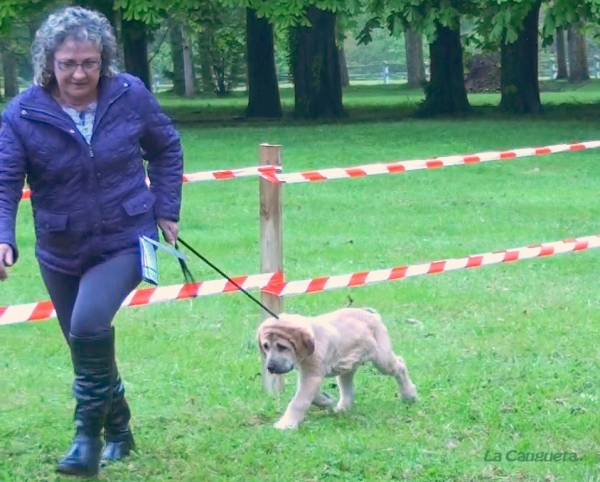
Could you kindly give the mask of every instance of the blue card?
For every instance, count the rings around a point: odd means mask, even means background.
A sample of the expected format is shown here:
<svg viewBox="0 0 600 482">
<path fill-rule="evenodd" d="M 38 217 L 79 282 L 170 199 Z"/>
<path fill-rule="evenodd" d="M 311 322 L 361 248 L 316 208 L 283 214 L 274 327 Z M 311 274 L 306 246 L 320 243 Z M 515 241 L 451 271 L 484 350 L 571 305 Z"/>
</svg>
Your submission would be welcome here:
<svg viewBox="0 0 600 482">
<path fill-rule="evenodd" d="M 140 236 L 140 243 L 141 259 L 142 277 L 143 280 L 154 285 L 158 285 L 159 274 L 158 269 L 158 263 L 155 246 L 147 240 L 149 239 L 144 236 Z"/>
</svg>

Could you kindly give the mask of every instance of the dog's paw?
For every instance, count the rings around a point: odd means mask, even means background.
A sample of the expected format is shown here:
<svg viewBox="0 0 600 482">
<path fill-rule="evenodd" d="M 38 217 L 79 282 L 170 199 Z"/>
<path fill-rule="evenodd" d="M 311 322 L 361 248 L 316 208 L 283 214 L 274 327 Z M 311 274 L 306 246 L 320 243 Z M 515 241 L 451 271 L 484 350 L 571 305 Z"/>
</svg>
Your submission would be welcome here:
<svg viewBox="0 0 600 482">
<path fill-rule="evenodd" d="M 404 391 L 402 391 L 401 395 L 403 399 L 405 402 L 410 404 L 416 402 L 418 397 L 416 388 L 413 384 L 412 386 L 408 388 Z"/>
<path fill-rule="evenodd" d="M 328 394 L 324 392 L 320 392 L 315 398 L 312 403 L 315 406 L 321 408 L 332 408 L 335 403 L 335 400 L 328 395 Z"/>
<path fill-rule="evenodd" d="M 336 413 L 341 413 L 346 412 L 350 410 L 351 406 L 350 404 L 339 404 L 339 403 L 333 408 L 333 412 Z"/>
<path fill-rule="evenodd" d="M 291 420 L 289 420 L 282 418 L 274 424 L 274 428 L 281 430 L 285 430 L 294 429 L 298 428 L 298 423 Z"/>
</svg>

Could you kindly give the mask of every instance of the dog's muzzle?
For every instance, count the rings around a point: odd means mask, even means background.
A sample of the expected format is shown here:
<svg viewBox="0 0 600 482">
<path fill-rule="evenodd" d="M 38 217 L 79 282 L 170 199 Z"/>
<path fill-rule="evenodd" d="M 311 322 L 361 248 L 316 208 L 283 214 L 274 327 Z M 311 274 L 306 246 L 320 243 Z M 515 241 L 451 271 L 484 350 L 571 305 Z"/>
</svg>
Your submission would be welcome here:
<svg viewBox="0 0 600 482">
<path fill-rule="evenodd" d="M 272 374 L 278 374 L 276 375 L 284 374 L 292 370 L 293 369 L 293 365 L 284 364 L 284 365 L 271 361 L 267 364 L 267 370 Z"/>
</svg>

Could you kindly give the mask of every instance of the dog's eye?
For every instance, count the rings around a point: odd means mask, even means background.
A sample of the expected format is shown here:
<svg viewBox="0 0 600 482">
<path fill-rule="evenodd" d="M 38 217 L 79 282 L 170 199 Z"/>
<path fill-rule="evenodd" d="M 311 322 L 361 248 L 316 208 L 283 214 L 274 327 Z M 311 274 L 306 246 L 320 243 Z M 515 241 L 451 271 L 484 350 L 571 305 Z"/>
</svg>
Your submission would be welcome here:
<svg viewBox="0 0 600 482">
<path fill-rule="evenodd" d="M 277 344 L 277 348 L 281 351 L 289 350 L 287 349 L 289 348 L 285 346 L 280 344 Z"/>
<path fill-rule="evenodd" d="M 268 343 L 264 343 L 263 345 L 263 349 L 266 351 L 267 351 L 269 347 Z"/>
</svg>

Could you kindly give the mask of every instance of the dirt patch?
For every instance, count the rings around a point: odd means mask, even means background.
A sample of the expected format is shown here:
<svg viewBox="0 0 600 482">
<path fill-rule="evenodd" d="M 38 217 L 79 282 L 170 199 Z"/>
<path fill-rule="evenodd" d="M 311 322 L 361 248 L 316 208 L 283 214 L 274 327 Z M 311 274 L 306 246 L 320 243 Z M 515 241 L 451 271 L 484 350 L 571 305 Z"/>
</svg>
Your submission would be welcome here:
<svg viewBox="0 0 600 482">
<path fill-rule="evenodd" d="M 501 68 L 500 55 L 496 53 L 487 55 L 481 54 L 477 54 L 472 57 L 468 66 L 468 73 L 465 77 L 465 85 L 467 92 L 471 93 L 494 92 L 500 92 L 500 80 Z"/>
</svg>

